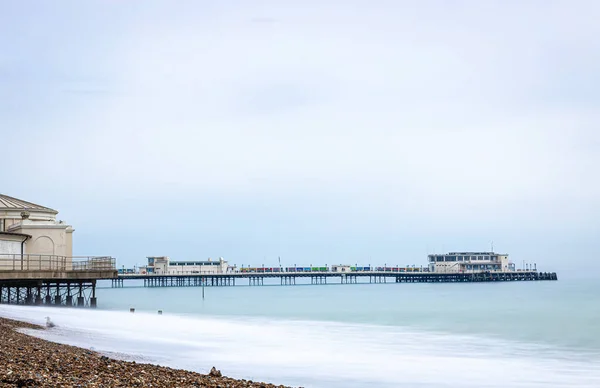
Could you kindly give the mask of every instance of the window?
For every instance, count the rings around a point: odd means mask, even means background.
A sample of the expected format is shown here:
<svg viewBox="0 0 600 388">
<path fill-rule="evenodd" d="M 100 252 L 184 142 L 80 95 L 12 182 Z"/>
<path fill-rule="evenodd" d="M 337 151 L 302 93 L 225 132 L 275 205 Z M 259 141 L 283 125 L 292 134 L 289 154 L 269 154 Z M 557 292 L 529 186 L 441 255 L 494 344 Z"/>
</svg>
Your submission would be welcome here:
<svg viewBox="0 0 600 388">
<path fill-rule="evenodd" d="M 478 260 L 483 260 L 483 256 L 478 256 Z"/>
</svg>

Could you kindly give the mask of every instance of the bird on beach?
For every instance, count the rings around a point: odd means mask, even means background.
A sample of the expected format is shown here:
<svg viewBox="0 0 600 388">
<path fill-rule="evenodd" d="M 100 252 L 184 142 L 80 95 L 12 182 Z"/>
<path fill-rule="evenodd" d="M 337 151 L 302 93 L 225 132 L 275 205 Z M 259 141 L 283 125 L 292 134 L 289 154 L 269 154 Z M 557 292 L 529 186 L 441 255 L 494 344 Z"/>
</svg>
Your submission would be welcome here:
<svg viewBox="0 0 600 388">
<path fill-rule="evenodd" d="M 49 328 L 55 327 L 55 324 L 51 321 L 50 317 L 45 317 L 46 321 L 46 327 Z"/>
</svg>

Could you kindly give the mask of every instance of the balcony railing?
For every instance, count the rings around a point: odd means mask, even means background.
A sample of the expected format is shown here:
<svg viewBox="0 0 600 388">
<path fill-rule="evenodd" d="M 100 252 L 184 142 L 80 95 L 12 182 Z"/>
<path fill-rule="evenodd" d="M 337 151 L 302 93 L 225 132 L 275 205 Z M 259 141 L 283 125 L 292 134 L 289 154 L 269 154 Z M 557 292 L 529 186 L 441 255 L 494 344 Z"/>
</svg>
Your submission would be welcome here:
<svg viewBox="0 0 600 388">
<path fill-rule="evenodd" d="M 116 270 L 116 259 L 109 256 L 95 256 L 93 257 L 73 257 L 72 267 L 73 265 L 73 271 L 93 271 Z"/>
<path fill-rule="evenodd" d="M 50 255 L 20 254 L 0 254 L 0 271 L 105 271 L 116 270 L 116 260 L 109 256 L 84 256 L 70 257 Z"/>
</svg>

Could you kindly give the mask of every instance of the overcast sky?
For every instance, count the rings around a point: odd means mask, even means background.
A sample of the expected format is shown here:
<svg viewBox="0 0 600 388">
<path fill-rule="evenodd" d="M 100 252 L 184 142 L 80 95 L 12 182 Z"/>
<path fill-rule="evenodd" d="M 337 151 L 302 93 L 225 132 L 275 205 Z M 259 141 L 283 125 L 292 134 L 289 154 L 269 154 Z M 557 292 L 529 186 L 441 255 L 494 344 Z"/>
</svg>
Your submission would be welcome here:
<svg viewBox="0 0 600 388">
<path fill-rule="evenodd" d="M 600 1 L 241 1 L 0 1 L 0 192 L 60 210 L 59 217 L 75 227 L 74 253 L 82 255 L 110 254 L 126 266 L 143 263 L 146 255 L 168 255 L 175 260 L 223 257 L 236 264 L 275 265 L 280 255 L 283 265 L 337 263 L 425 265 L 427 253 L 455 250 L 486 250 L 493 239 L 496 250 L 509 253 L 515 262 L 536 262 L 541 269 L 571 271 L 579 264 L 598 268 L 600 220 Z"/>
</svg>

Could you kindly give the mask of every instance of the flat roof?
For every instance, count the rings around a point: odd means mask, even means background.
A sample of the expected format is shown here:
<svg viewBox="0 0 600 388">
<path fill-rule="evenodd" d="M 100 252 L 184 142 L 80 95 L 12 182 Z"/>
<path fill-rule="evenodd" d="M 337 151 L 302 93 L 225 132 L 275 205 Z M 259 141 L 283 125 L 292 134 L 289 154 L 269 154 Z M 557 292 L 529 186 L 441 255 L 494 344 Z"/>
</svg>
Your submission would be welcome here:
<svg viewBox="0 0 600 388">
<path fill-rule="evenodd" d="M 460 255 L 471 255 L 475 256 L 480 255 L 509 255 L 505 253 L 489 252 L 448 252 L 450 253 L 436 254 L 430 254 L 427 256 L 439 256 Z"/>
</svg>

